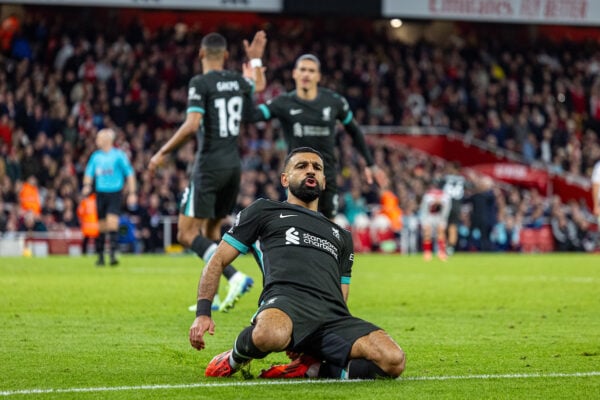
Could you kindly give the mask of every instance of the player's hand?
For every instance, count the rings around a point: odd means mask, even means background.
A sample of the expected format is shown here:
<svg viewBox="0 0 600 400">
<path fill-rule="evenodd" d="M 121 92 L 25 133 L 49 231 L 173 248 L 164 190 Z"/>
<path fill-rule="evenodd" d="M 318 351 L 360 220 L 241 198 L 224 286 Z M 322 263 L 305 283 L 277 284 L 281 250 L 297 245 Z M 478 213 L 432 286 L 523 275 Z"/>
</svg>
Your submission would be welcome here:
<svg viewBox="0 0 600 400">
<path fill-rule="evenodd" d="M 84 185 L 81 192 L 82 197 L 87 197 L 91 192 L 91 185 L 87 184 L 88 185 Z"/>
<path fill-rule="evenodd" d="M 387 188 L 389 184 L 389 181 L 385 171 L 376 166 L 372 166 L 370 167 L 365 167 L 364 173 L 366 182 L 370 185 L 375 181 L 378 186 L 383 189 Z"/>
<path fill-rule="evenodd" d="M 266 32 L 260 29 L 255 35 L 251 43 L 246 40 L 243 41 L 245 52 L 248 59 L 262 58 L 263 56 L 267 41 Z"/>
<path fill-rule="evenodd" d="M 154 154 L 150 160 L 149 162 L 148 169 L 151 174 L 155 172 L 157 168 L 163 164 L 165 156 L 161 153 L 159 152 L 155 154 Z"/>
<path fill-rule="evenodd" d="M 210 335 L 214 335 L 215 325 L 214 321 L 210 317 L 206 316 L 198 316 L 194 321 L 190 329 L 189 336 L 190 343 L 192 347 L 196 348 L 197 350 L 201 350 L 205 348 L 205 342 L 203 337 L 207 330 Z"/>
<path fill-rule="evenodd" d="M 127 206 L 130 208 L 132 208 L 137 205 L 138 201 L 138 198 L 136 194 L 134 193 L 129 193 L 127 197 Z"/>
<path fill-rule="evenodd" d="M 376 167 L 375 166 L 375 170 L 372 169 L 374 179 L 377 184 L 380 188 L 388 188 L 389 184 L 389 180 L 387 175 L 383 169 Z"/>
</svg>

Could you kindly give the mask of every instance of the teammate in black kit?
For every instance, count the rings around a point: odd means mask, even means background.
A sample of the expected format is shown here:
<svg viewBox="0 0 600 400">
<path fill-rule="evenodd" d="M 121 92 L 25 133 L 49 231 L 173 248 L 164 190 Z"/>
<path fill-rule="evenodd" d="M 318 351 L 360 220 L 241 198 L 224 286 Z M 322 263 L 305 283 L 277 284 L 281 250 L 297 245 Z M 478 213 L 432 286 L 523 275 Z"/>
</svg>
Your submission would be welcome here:
<svg viewBox="0 0 600 400">
<path fill-rule="evenodd" d="M 352 138 L 354 146 L 364 158 L 367 166 L 364 171 L 367 183 L 371 184 L 374 177 L 379 187 L 384 187 L 387 180 L 385 173 L 376 167 L 372 156 L 365 142 L 364 136 L 356 122 L 345 98 L 331 90 L 317 86 L 321 78 L 320 71 L 320 61 L 314 55 L 304 54 L 297 59 L 293 73 L 296 86 L 296 90 L 279 96 L 266 103 L 259 106 L 254 116 L 254 120 L 268 120 L 276 117 L 281 123 L 283 134 L 289 149 L 305 146 L 311 147 L 322 153 L 324 162 L 327 186 L 319 202 L 320 211 L 326 216 L 331 219 L 336 216 L 338 209 L 338 196 L 337 192 L 335 146 L 336 122 L 340 121 Z"/>
<path fill-rule="evenodd" d="M 320 193 L 325 186 L 324 165 L 321 155 L 314 149 L 304 147 L 293 150 L 286 159 L 281 179 L 282 186 L 288 190 L 287 202 L 259 199 L 238 214 L 234 225 L 223 238 L 217 250 L 204 269 L 198 288 L 197 316 L 190 329 L 190 344 L 198 350 L 205 348 L 204 333 L 213 334 L 215 327 L 210 307 L 222 270 L 241 253 L 246 253 L 258 241 L 257 251 L 261 260 L 264 286 L 260 298 L 260 306 L 250 325 L 237 336 L 233 349 L 218 355 L 207 366 L 205 375 L 216 377 L 229 376 L 253 359 L 266 357 L 270 352 L 287 351 L 297 357 L 290 364 L 272 367 L 260 374 L 264 378 L 319 377 L 349 379 L 355 378 L 398 377 L 405 368 L 405 356 L 398 344 L 379 327 L 351 315 L 346 305 L 353 261 L 353 245 L 351 235 L 317 211 Z"/>
<path fill-rule="evenodd" d="M 222 219 L 231 213 L 236 203 L 240 185 L 241 167 L 238 146 L 238 140 L 241 121 L 249 119 L 254 107 L 252 97 L 255 83 L 236 72 L 224 70 L 224 63 L 228 56 L 225 37 L 212 32 L 203 38 L 199 55 L 202 61 L 203 74 L 195 76 L 190 80 L 188 91 L 188 104 L 186 120 L 171 138 L 151 159 L 149 169 L 153 172 L 163 161 L 165 156 L 179 147 L 193 135 L 197 135 L 197 151 L 189 186 L 184 193 L 180 208 L 177 239 L 183 245 L 191 249 L 207 262 L 216 248 L 216 241 L 220 240 Z M 252 279 L 229 265 L 223 272 L 229 282 L 229 289 L 226 299 L 221 302 L 215 299 L 215 307 L 222 311 L 230 309 L 241 295 L 246 292 L 253 283 Z M 251 44 L 244 40 L 245 52 L 251 63 L 245 69 L 254 68 L 257 90 L 265 88 L 265 80 L 261 60 L 266 44 L 266 33 L 258 31 Z"/>
</svg>

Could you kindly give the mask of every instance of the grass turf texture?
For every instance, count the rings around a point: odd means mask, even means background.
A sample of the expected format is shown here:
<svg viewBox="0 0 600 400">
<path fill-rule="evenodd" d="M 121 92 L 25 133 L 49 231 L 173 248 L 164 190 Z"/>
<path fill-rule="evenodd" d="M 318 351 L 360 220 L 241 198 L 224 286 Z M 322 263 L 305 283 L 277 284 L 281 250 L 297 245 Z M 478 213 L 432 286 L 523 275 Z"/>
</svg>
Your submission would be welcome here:
<svg viewBox="0 0 600 400">
<path fill-rule="evenodd" d="M 237 333 L 247 325 L 256 307 L 261 282 L 260 273 L 251 257 L 240 257 L 234 265 L 254 277 L 257 285 L 229 314 L 215 313 L 216 335 L 207 337 L 207 349 L 199 352 L 191 348 L 186 335 L 195 315 L 186 309 L 194 300 L 202 262 L 191 256 L 123 256 L 119 268 L 94 268 L 92 258 L 49 257 L 45 258 L 0 258 L 0 396 L 10 398 L 71 399 L 254 399 L 305 398 L 309 399 L 372 398 L 380 399 L 415 398 L 561 398 L 596 398 L 600 393 L 600 256 L 563 254 L 542 255 L 458 254 L 445 263 L 435 260 L 426 264 L 420 256 L 368 255 L 357 255 L 348 303 L 353 313 L 386 329 L 407 352 L 407 369 L 401 379 L 394 381 L 354 382 L 283 381 L 245 380 L 239 373 L 228 379 L 205 379 L 204 366 L 216 354 L 230 348 Z M 250 365 L 254 376 L 271 364 L 286 362 L 285 354 L 273 354 Z M 223 296 L 227 287 L 223 280 L 220 290 Z"/>
</svg>

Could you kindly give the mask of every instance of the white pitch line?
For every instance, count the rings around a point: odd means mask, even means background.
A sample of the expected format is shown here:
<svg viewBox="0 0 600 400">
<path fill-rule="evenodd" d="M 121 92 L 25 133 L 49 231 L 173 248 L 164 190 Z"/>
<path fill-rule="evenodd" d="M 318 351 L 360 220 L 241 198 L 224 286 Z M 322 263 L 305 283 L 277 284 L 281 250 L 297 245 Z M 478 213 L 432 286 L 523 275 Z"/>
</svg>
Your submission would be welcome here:
<svg viewBox="0 0 600 400">
<path fill-rule="evenodd" d="M 308 384 L 319 384 L 364 382 L 364 380 L 313 379 L 302 379 L 300 380 L 266 380 L 234 382 L 206 383 L 182 384 L 172 384 L 106 387 L 75 388 L 53 389 L 32 389 L 0 391 L 0 396 L 27 395 L 57 393 L 111 392 L 116 391 L 149 390 L 162 390 L 179 389 L 200 388 L 254 386 L 281 385 Z M 458 380 L 472 380 L 479 379 L 483 380 L 504 379 L 554 378 L 574 378 L 600 376 L 600 371 L 591 371 L 589 372 L 563 373 L 543 373 L 521 374 L 499 374 L 495 375 L 487 374 L 480 375 L 448 376 L 432 376 L 410 377 L 398 378 L 397 381 L 435 381 Z"/>
<path fill-rule="evenodd" d="M 516 379 L 539 378 L 551 378 L 574 377 L 583 377 L 600 376 L 600 371 L 592 371 L 590 372 L 568 373 L 542 373 L 520 374 L 503 374 L 491 375 L 487 374 L 481 375 L 447 376 L 433 376 L 429 377 L 425 376 L 421 377 L 413 377 L 399 378 L 400 380 L 419 381 L 435 381 L 454 380 L 485 379 Z"/>
</svg>

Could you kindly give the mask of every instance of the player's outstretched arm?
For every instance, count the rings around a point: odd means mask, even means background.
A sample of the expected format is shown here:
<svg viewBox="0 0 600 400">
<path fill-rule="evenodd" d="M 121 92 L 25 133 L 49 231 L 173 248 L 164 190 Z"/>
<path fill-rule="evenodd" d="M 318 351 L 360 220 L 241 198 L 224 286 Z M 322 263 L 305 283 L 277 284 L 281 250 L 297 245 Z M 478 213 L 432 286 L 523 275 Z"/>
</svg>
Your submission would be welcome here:
<svg viewBox="0 0 600 400">
<path fill-rule="evenodd" d="M 163 164 L 165 156 L 169 154 L 178 148 L 192 136 L 199 128 L 202 118 L 202 114 L 197 112 L 189 112 L 186 117 L 186 119 L 171 138 L 154 154 L 150 160 L 148 168 L 152 174 L 157 168 Z"/>
<path fill-rule="evenodd" d="M 204 338 L 206 332 L 213 336 L 215 329 L 215 324 L 211 317 L 211 305 L 214 297 L 218 289 L 220 277 L 225 267 L 230 264 L 240 253 L 234 247 L 223 241 L 221 241 L 214 254 L 204 268 L 202 274 L 198 287 L 198 301 L 195 320 L 190 328 L 189 337 L 191 346 L 199 350 L 204 349 L 206 344 Z"/>
</svg>

